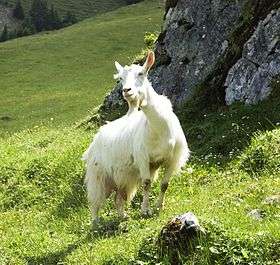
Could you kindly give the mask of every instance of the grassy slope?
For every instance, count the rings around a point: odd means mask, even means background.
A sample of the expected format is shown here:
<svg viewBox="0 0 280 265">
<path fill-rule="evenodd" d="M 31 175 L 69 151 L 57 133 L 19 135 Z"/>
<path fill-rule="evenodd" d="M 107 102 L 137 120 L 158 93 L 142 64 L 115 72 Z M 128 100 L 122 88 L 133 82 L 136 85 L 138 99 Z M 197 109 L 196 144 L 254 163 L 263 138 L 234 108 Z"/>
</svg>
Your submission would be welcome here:
<svg viewBox="0 0 280 265">
<path fill-rule="evenodd" d="M 111 89 L 114 83 L 113 79 L 114 67 L 113 63 L 116 58 L 122 63 L 128 63 L 128 58 L 138 53 L 143 46 L 143 37 L 146 31 L 154 31 L 159 30 L 162 16 L 157 1 L 147 1 L 134 6 L 125 7 L 113 12 L 102 15 L 94 19 L 89 19 L 71 27 L 54 32 L 46 33 L 18 39 L 0 44 L 0 78 L 1 82 L 0 91 L 1 95 L 0 102 L 0 117 L 7 116 L 13 120 L 8 121 L 0 119 L 0 134 L 6 131 L 13 131 L 36 125 L 42 122 L 48 122 L 53 118 L 52 123 L 56 125 L 63 123 L 70 124 L 85 116 L 88 110 L 101 103 L 105 93 Z"/>
<path fill-rule="evenodd" d="M 195 212 L 209 233 L 208 239 L 202 242 L 195 255 L 189 257 L 185 264 L 280 264 L 279 248 L 280 241 L 279 204 L 267 205 L 262 203 L 267 196 L 279 194 L 280 186 L 279 170 L 280 166 L 279 126 L 280 116 L 279 95 L 273 95 L 272 99 L 253 107 L 236 106 L 197 117 L 190 116 L 182 119 L 193 156 L 185 171 L 172 182 L 168 191 L 165 210 L 158 216 L 145 220 L 139 216 L 141 196 L 137 195 L 129 210 L 131 218 L 125 222 L 119 222 L 113 209 L 112 200 L 106 203 L 102 215 L 105 219 L 101 227 L 94 231 L 90 230 L 90 215 L 87 205 L 83 183 L 83 165 L 79 158 L 91 139 L 91 133 L 68 128 L 62 129 L 36 128 L 31 131 L 24 131 L 0 140 L 0 264 L 154 264 L 161 261 L 165 265 L 165 259 L 159 260 L 153 242 L 162 226 L 173 216 L 190 210 Z M 5 87 L 0 93 L 6 97 L 0 99 L 1 113 L 22 118 L 27 111 L 25 120 L 16 119 L 9 124 L 0 120 L 2 128 L 13 130 L 36 124 L 46 115 L 48 119 L 55 115 L 55 125 L 65 121 L 71 123 L 82 116 L 86 109 L 100 102 L 105 90 L 111 86 L 113 81 L 108 81 L 113 73 L 111 58 L 121 58 L 122 63 L 140 49 L 141 41 L 130 49 L 123 49 L 122 44 L 138 40 L 130 13 L 137 20 L 145 8 L 141 5 L 130 11 L 119 11 L 99 19 L 86 21 L 82 24 L 89 34 L 94 27 L 94 21 L 101 27 L 94 49 L 79 25 L 62 31 L 10 42 L 0 47 L 0 60 L 7 64 L 0 71 Z M 266 213 L 262 221 L 257 221 L 248 217 L 247 213 L 257 207 Z M 131 39 L 110 30 L 110 35 L 105 31 L 115 26 L 109 18 L 117 23 L 118 29 L 126 27 Z M 106 66 L 87 70 L 89 66 L 94 67 L 93 59 L 106 62 Z M 120 43 L 116 52 L 110 43 L 116 45 L 111 37 L 117 35 Z M 105 84 L 100 90 L 94 91 L 91 86 L 92 82 Z M 157 15 L 158 9 L 146 7 L 151 16 Z M 153 190 L 153 201 L 159 191 L 157 182 Z M 11 71 L 17 65 L 26 67 L 16 71 L 16 77 Z M 79 48 L 78 44 L 87 49 L 88 54 Z M 101 43 L 105 41 L 109 45 L 104 48 Z M 49 68 L 42 63 L 46 58 Z M 53 102 L 53 111 L 48 107 Z M 70 40 L 76 40 L 74 47 Z"/>
<path fill-rule="evenodd" d="M 153 242 L 163 225 L 173 216 L 190 210 L 194 212 L 208 231 L 208 239 L 202 242 L 196 254 L 187 259 L 186 264 L 277 264 L 280 260 L 278 249 L 280 241 L 279 204 L 267 205 L 262 203 L 267 196 L 279 194 L 280 184 L 279 172 L 280 162 L 280 128 L 275 125 L 280 119 L 279 103 L 272 100 L 251 108 L 238 106 L 211 114 L 203 120 L 190 121 L 185 126 L 193 152 L 193 157 L 183 174 L 173 180 L 167 194 L 166 207 L 161 214 L 150 219 L 143 219 L 139 216 L 141 196 L 137 195 L 129 210 L 131 218 L 125 222 L 119 222 L 113 209 L 112 201 L 107 202 L 101 215 L 106 219 L 99 228 L 93 231 L 90 228 L 90 216 L 82 183 L 83 179 L 83 166 L 79 158 L 89 142 L 90 134 L 82 131 L 68 129 L 60 130 L 52 130 L 45 128 L 39 128 L 30 132 L 22 132 L 0 142 L 0 170 L 1 174 L 0 221 L 0 264 L 154 264 L 160 261 L 169 264 L 158 258 Z M 265 214 L 264 219 L 258 222 L 246 215 L 254 208 L 261 209 Z M 193 132 L 199 128 L 209 127 L 209 123 L 217 129 L 205 131 L 202 137 L 197 138 Z M 156 183 L 153 190 L 152 202 L 159 191 Z M 201 145 L 203 139 L 213 139 L 213 141 L 205 142 Z"/>
<path fill-rule="evenodd" d="M 52 3 L 57 10 L 58 10 L 61 15 L 63 15 L 68 11 L 70 11 L 76 15 L 79 19 L 83 19 L 91 16 L 112 10 L 113 10 L 122 6 L 126 5 L 126 1 L 124 0 L 90 0 L 92 1 L 84 0 L 47 0 L 50 6 Z M 30 0 L 23 0 L 21 1 L 25 10 L 25 12 L 28 12 L 32 1 Z M 16 2 L 16 0 L 10 0 L 8 2 L 10 6 L 14 6 Z"/>
</svg>

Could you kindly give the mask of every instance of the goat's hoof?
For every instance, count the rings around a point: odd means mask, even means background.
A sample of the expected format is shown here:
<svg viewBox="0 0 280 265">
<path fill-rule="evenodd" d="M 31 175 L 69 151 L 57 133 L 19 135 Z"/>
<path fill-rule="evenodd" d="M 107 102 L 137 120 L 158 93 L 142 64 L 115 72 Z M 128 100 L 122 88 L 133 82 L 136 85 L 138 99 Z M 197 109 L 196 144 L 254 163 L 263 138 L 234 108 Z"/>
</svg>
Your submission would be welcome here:
<svg viewBox="0 0 280 265">
<path fill-rule="evenodd" d="M 128 219 L 129 219 L 129 215 L 126 213 L 121 213 L 123 214 L 119 214 L 119 219 L 124 220 L 124 221 Z"/>
<path fill-rule="evenodd" d="M 99 228 L 101 224 L 103 219 L 98 217 L 98 218 L 93 219 L 91 225 L 93 230 L 95 230 Z"/>
<path fill-rule="evenodd" d="M 161 213 L 162 208 L 160 207 L 155 207 L 154 212 L 154 214 L 159 215 L 160 211 Z"/>
<path fill-rule="evenodd" d="M 163 206 L 163 204 L 161 203 L 157 203 L 155 206 L 155 211 L 158 213 L 162 210 Z"/>
<path fill-rule="evenodd" d="M 149 208 L 145 208 L 147 209 L 143 209 L 142 208 L 141 213 L 144 218 L 148 218 L 152 216 L 153 214 L 152 210 Z"/>
</svg>

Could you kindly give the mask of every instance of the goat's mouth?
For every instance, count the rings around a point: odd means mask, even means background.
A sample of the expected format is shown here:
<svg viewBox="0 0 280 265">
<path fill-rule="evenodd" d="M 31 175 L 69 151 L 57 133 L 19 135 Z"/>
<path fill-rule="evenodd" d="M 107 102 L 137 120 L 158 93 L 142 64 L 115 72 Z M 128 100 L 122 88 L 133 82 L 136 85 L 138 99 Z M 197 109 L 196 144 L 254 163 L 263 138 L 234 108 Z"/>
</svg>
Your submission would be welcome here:
<svg viewBox="0 0 280 265">
<path fill-rule="evenodd" d="M 133 94 L 125 93 L 123 93 L 123 95 L 125 98 L 129 98 L 133 96 Z"/>
</svg>

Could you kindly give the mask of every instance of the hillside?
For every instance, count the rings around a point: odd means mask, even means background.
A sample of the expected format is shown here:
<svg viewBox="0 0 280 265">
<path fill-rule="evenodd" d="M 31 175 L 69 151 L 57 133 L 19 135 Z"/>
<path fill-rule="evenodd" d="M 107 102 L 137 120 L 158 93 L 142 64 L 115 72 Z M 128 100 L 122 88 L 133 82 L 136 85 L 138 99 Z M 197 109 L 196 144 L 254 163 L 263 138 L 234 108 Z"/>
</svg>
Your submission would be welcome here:
<svg viewBox="0 0 280 265">
<path fill-rule="evenodd" d="M 89 110 L 101 103 L 105 94 L 113 86 L 114 60 L 118 60 L 123 63 L 127 63 L 144 47 L 143 38 L 146 31 L 156 31 L 160 29 L 162 13 L 158 6 L 158 1 L 147 1 L 135 5 L 122 8 L 116 11 L 86 20 L 71 27 L 60 30 L 22 38 L 0 44 L 0 75 L 1 85 L 0 90 L 1 94 L 0 103 L 0 133 L 14 131 L 48 122 L 55 125 L 73 123 L 86 116 Z"/>
<path fill-rule="evenodd" d="M 130 218 L 126 221 L 118 221 L 112 197 L 106 204 L 101 214 L 104 219 L 99 228 L 91 229 L 89 211 L 83 184 L 84 168 L 80 157 L 90 141 L 92 133 L 70 128 L 56 130 L 45 128 L 37 128 L 31 131 L 18 133 L 11 137 L 0 140 L 0 235 L 2 239 L 0 243 L 0 264 L 121 264 L 169 264 L 168 257 L 160 258 L 155 242 L 162 226 L 175 215 L 189 211 L 193 211 L 207 231 L 207 239 L 202 241 L 194 254 L 186 258 L 182 257 L 184 264 L 194 265 L 231 264 L 275 265 L 280 263 L 279 248 L 280 240 L 279 203 L 280 177 L 279 173 L 280 161 L 280 131 L 279 127 L 280 115 L 278 100 L 276 96 L 274 99 L 251 108 L 238 106 L 207 115 L 202 119 L 184 120 L 184 128 L 187 133 L 192 155 L 192 159 L 181 175 L 173 179 L 167 194 L 165 209 L 159 216 L 155 215 L 149 219 L 143 219 L 140 215 L 141 194 L 136 195 L 129 210 Z M 152 201 L 154 202 L 159 191 L 159 183 L 154 183 Z M 255 219 L 248 214 L 255 209 L 261 213 L 261 219 Z M 273 201 L 273 196 L 279 199 Z"/>
<path fill-rule="evenodd" d="M 120 7 L 127 5 L 127 0 L 95 0 L 91 1 L 83 0 L 46 0 L 50 5 L 53 4 L 58 11 L 60 15 L 64 15 L 68 10 L 76 15 L 78 19 L 82 19 L 86 18 L 102 13 L 106 12 L 111 11 Z M 32 0 L 22 0 L 22 5 L 27 13 L 30 7 Z M 0 0 L 0 4 L 1 3 L 7 2 L 9 6 L 14 6 L 17 0 L 11 0 L 7 1 L 3 0 Z"/>
<path fill-rule="evenodd" d="M 162 11 L 157 0 L 149 0 L 89 19 L 68 28 L 22 38 L 0 44 L 0 249 L 0 265 L 39 265 L 70 264 L 77 265 L 173 265 L 172 260 L 157 247 L 158 236 L 163 226 L 174 216 L 190 211 L 194 212 L 207 233 L 189 256 L 180 256 L 181 265 L 280 265 L 280 191 L 280 77 L 271 80 L 272 93 L 263 101 L 251 106 L 236 102 L 229 106 L 220 106 L 214 109 L 201 110 L 200 102 L 185 107 L 180 113 L 180 120 L 191 151 L 191 159 L 180 174 L 172 179 L 166 195 L 164 211 L 146 219 L 140 216 L 141 192 L 137 193 L 128 210 L 129 220 L 119 220 L 114 205 L 114 197 L 108 199 L 101 212 L 102 223 L 93 229 L 84 184 L 84 166 L 81 157 L 96 131 L 92 130 L 77 129 L 74 124 L 87 116 L 88 112 L 100 104 L 115 82 L 112 77 L 115 71 L 113 63 L 116 59 L 122 64 L 129 64 L 144 46 L 143 37 L 146 31 L 160 31 Z M 153 206 L 160 190 L 159 180 L 152 187 L 151 202 Z"/>
</svg>

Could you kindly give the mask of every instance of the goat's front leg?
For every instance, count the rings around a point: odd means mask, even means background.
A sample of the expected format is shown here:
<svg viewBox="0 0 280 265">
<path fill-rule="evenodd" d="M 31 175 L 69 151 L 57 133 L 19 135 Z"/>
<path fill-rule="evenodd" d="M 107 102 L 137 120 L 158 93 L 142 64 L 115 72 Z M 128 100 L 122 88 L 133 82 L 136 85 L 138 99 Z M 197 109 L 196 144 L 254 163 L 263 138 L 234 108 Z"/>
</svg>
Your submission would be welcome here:
<svg viewBox="0 0 280 265">
<path fill-rule="evenodd" d="M 164 201 L 165 194 L 167 189 L 169 185 L 169 181 L 171 176 L 172 176 L 173 170 L 170 168 L 169 168 L 165 170 L 164 176 L 161 182 L 161 185 L 160 190 L 161 188 L 160 194 L 158 200 L 156 204 L 156 208 L 159 212 L 162 209 Z"/>
<path fill-rule="evenodd" d="M 143 216 L 150 216 L 152 213 L 151 208 L 150 210 L 149 198 L 151 186 L 151 180 L 149 179 L 144 179 L 143 182 L 143 201 L 141 207 L 141 212 Z"/>
</svg>

